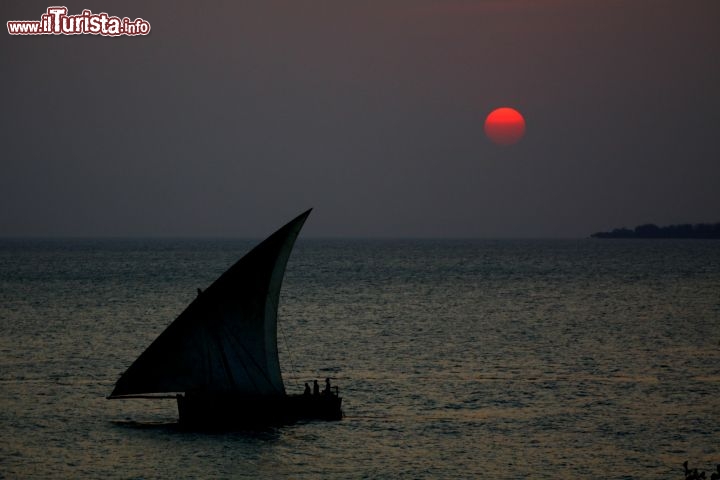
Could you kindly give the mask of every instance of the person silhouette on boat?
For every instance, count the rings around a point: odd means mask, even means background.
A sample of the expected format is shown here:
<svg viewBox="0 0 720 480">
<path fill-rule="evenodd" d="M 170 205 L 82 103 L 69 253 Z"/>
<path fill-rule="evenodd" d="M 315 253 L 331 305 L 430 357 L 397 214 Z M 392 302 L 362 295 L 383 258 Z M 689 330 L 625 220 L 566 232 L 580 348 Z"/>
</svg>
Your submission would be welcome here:
<svg viewBox="0 0 720 480">
<path fill-rule="evenodd" d="M 333 393 L 331 391 L 330 378 L 326 378 L 325 381 L 325 388 L 322 395 L 329 396 Z"/>
<path fill-rule="evenodd" d="M 314 380 L 313 390 L 313 394 L 317 397 L 320 393 L 319 385 L 317 381 L 318 380 Z"/>
<path fill-rule="evenodd" d="M 304 390 L 303 395 L 307 396 L 311 395 L 311 390 L 309 385 L 306 381 Z"/>
</svg>

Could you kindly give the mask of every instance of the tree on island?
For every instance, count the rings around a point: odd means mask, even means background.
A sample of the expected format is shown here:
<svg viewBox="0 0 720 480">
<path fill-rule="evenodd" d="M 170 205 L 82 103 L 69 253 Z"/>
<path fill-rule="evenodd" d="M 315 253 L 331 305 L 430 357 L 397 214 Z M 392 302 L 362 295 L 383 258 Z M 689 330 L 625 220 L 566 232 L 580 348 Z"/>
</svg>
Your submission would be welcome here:
<svg viewBox="0 0 720 480">
<path fill-rule="evenodd" d="M 632 230 L 623 227 L 614 229 L 609 232 L 598 232 L 591 235 L 592 238 L 681 238 L 704 239 L 720 239 L 720 222 L 712 224 L 703 223 L 694 225 L 690 224 L 682 224 L 659 227 L 654 224 L 645 224 L 637 226 Z"/>
</svg>

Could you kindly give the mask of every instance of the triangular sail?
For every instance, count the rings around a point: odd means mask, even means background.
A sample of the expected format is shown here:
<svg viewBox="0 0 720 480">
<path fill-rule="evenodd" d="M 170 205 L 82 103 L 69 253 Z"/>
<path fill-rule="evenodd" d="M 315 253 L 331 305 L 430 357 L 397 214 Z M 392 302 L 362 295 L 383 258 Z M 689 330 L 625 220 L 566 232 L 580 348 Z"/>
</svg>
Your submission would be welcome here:
<svg viewBox="0 0 720 480">
<path fill-rule="evenodd" d="M 159 393 L 196 391 L 240 393 L 250 395 L 281 395 L 285 392 L 280 370 L 277 346 L 277 314 L 280 290 L 287 262 L 296 239 L 310 211 L 308 210 L 277 231 L 244 256 L 195 299 L 180 315 L 140 356 L 119 379 L 110 397 Z"/>
</svg>

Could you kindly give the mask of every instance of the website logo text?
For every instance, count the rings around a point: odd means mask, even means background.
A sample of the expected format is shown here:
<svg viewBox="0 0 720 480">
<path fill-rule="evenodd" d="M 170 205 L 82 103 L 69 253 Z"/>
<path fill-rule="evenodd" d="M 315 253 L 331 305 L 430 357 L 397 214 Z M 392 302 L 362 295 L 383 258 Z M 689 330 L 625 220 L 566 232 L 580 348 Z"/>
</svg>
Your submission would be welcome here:
<svg viewBox="0 0 720 480">
<path fill-rule="evenodd" d="M 150 33 L 151 28 L 150 23 L 140 18 L 133 20 L 126 17 L 121 19 L 115 16 L 110 16 L 106 13 L 93 14 L 90 9 L 84 9 L 80 15 L 68 15 L 66 7 L 48 7 L 46 14 L 42 15 L 39 21 L 7 21 L 8 33 L 12 35 L 72 35 L 87 34 L 107 36 L 119 36 L 124 35 L 129 36 L 146 35 Z"/>
</svg>

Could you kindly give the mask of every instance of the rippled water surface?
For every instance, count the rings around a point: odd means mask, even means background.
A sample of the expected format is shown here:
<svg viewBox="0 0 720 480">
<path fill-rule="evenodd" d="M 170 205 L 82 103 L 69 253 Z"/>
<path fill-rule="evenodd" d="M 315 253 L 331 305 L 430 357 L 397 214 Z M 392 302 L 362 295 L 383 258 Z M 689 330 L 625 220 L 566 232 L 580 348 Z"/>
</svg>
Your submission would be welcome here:
<svg viewBox="0 0 720 480">
<path fill-rule="evenodd" d="M 346 416 L 341 422 L 307 422 L 263 431 L 208 434 L 178 432 L 175 401 L 105 400 L 119 375 L 197 294 L 254 244 L 246 241 L 107 241 L 1 241 L 0 255 L 0 477 L 13 478 L 158 478 L 463 478 L 681 478 L 683 460 L 707 470 L 720 461 L 720 243 L 711 241 L 332 241 L 300 240 L 291 258 L 281 296 L 279 345 L 287 391 L 300 393 L 304 381 L 331 376 L 343 395 Z"/>
</svg>

